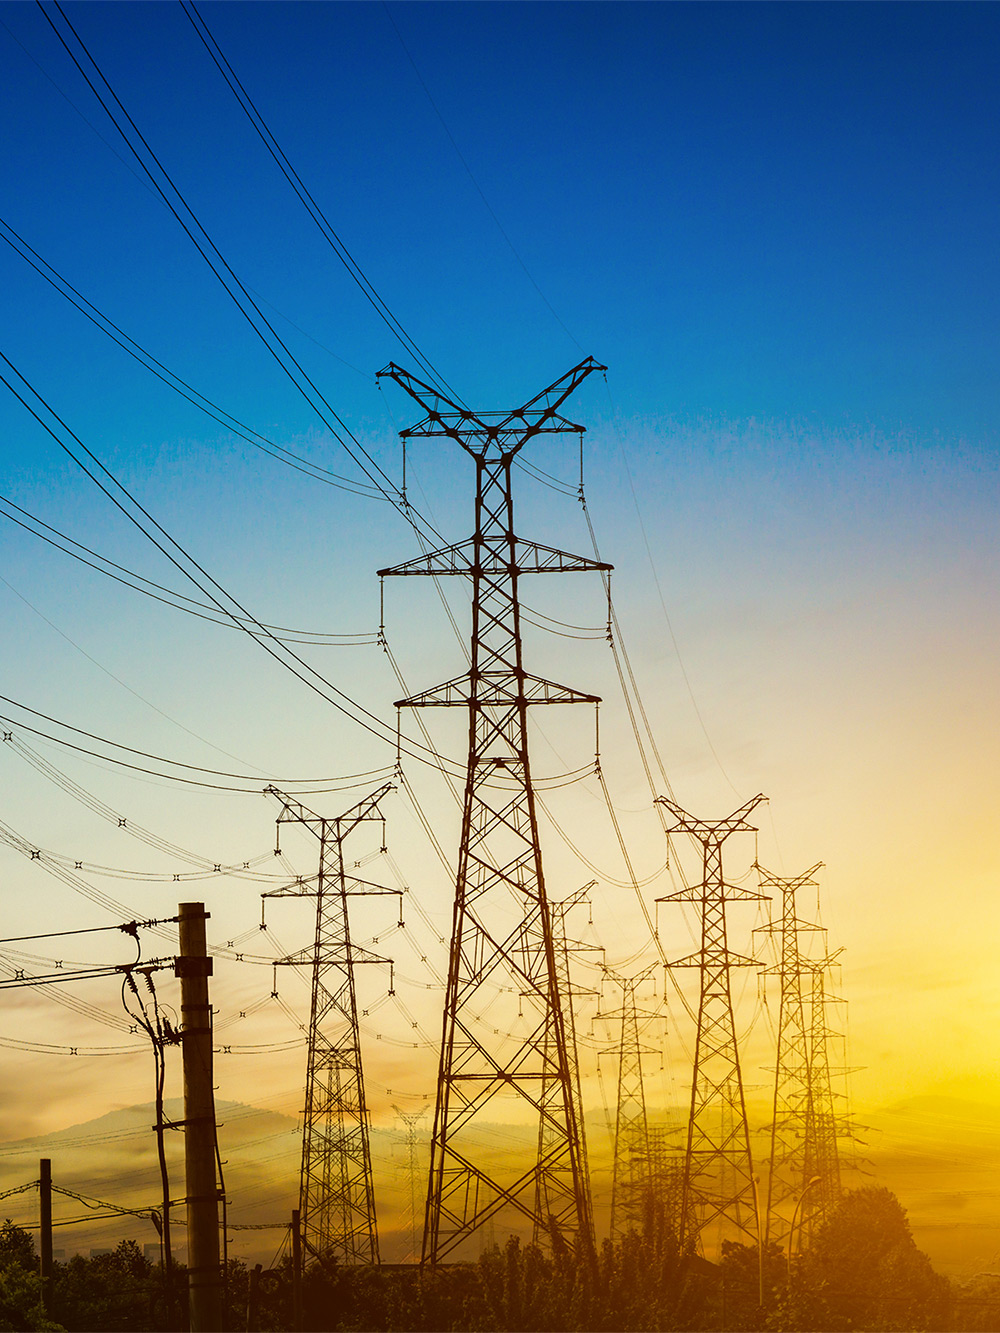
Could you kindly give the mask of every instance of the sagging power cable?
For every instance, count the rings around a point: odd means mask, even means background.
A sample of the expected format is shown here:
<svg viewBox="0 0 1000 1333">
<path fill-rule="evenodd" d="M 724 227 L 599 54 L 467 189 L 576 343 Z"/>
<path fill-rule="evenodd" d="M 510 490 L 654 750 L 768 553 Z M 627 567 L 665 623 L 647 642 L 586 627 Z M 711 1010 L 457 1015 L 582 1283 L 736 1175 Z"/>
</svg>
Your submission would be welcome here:
<svg viewBox="0 0 1000 1333">
<path fill-rule="evenodd" d="M 416 359 L 425 373 L 459 402 L 454 390 L 408 333 L 366 276 L 289 160 L 192 0 L 180 0 L 181 6 L 216 66 L 278 167 L 336 255 L 382 320 L 410 355 Z"/>
<path fill-rule="evenodd" d="M 358 440 L 290 350 L 235 273 L 136 124 L 58 1 L 54 0 L 51 6 L 36 2 L 59 41 L 101 105 L 145 175 L 272 357 L 348 455 L 373 485 L 414 528 L 421 526 L 435 539 L 441 538 L 412 507 L 406 504 L 397 486 Z M 104 95 L 49 11 L 54 8 L 105 91 Z"/>
</svg>

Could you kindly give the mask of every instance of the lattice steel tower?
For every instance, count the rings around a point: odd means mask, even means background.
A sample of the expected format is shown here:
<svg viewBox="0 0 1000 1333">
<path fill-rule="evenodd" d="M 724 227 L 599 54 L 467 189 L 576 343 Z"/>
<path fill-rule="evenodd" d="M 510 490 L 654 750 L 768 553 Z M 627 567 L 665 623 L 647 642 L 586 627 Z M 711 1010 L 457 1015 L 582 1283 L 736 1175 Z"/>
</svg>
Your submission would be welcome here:
<svg viewBox="0 0 1000 1333">
<path fill-rule="evenodd" d="M 597 703 L 596 697 L 529 675 L 522 662 L 519 579 L 529 573 L 607 570 L 609 566 L 516 537 L 514 526 L 511 469 L 518 452 L 537 434 L 584 431 L 558 414 L 561 404 L 598 365 L 590 357 L 512 413 L 473 413 L 391 363 L 380 375 L 394 379 L 427 413 L 420 423 L 399 433 L 404 438 L 450 438 L 468 452 L 476 467 L 475 532 L 470 539 L 384 571 L 380 575 L 464 575 L 473 583 L 470 673 L 403 701 L 400 706 L 458 705 L 468 711 L 469 746 L 422 1261 L 434 1265 L 456 1251 L 481 1226 L 510 1205 L 541 1235 L 556 1230 L 570 1243 L 587 1249 L 592 1243 L 592 1210 L 580 1111 L 574 1088 L 575 1053 L 571 1052 L 548 899 L 546 893 L 528 751 L 528 708 L 538 704 Z M 500 1093 L 517 1097 L 538 1117 L 542 1150 L 529 1170 L 492 1166 L 480 1134 L 490 1102 Z M 495 1006 L 487 1023 L 476 1012 L 501 998 L 503 990 L 527 1001 L 532 1016 L 522 1036 L 514 1012 L 506 1023 Z"/>
<path fill-rule="evenodd" d="M 766 896 L 725 882 L 722 867 L 722 844 L 732 833 L 757 831 L 745 821 L 764 796 L 758 795 L 724 820 L 711 823 L 695 819 L 666 797 L 657 798 L 678 821 L 668 832 L 687 832 L 701 843 L 703 852 L 703 881 L 658 900 L 698 902 L 701 909 L 701 944 L 698 952 L 671 965 L 697 967 L 701 973 L 690 1109 L 681 1202 L 681 1243 L 717 1219 L 756 1241 L 758 1212 L 754 1174 L 730 983 L 730 969 L 735 966 L 756 966 L 753 960 L 730 951 L 727 944 L 726 902 L 760 900 Z"/>
<path fill-rule="evenodd" d="M 384 822 L 378 803 L 393 788 L 387 783 L 339 817 L 326 820 L 271 786 L 265 789 L 283 805 L 276 824 L 295 822 L 307 827 L 320 842 L 319 868 L 313 889 L 303 880 L 263 897 L 316 897 L 316 919 L 313 945 L 281 960 L 285 965 L 309 965 L 312 973 L 300 1188 L 300 1213 L 304 1243 L 315 1256 L 349 1266 L 378 1264 L 380 1260 L 369 1139 L 369 1112 L 365 1094 L 354 973 L 356 965 L 391 962 L 352 943 L 348 915 L 348 896 L 401 894 L 401 890 L 368 883 L 346 874 L 342 842 L 364 821 Z"/>
<path fill-rule="evenodd" d="M 407 1166 L 409 1189 L 409 1208 L 408 1217 L 411 1242 L 408 1258 L 416 1260 L 419 1247 L 418 1233 L 421 1208 L 418 1206 L 420 1170 L 418 1164 L 418 1129 L 430 1106 L 426 1106 L 418 1112 L 406 1112 L 393 1103 L 393 1109 L 406 1127 Z"/>
<path fill-rule="evenodd" d="M 630 1229 L 641 1229 L 650 1183 L 649 1160 L 649 1137 L 641 1058 L 649 1049 L 642 1046 L 640 1040 L 640 1016 L 636 1000 L 636 989 L 655 971 L 655 964 L 631 978 L 620 976 L 608 969 L 605 975 L 622 989 L 622 1005 L 618 1013 L 602 1013 L 600 1017 L 621 1019 L 621 1033 L 618 1048 L 618 1081 L 611 1202 L 610 1231 L 612 1239 L 622 1239 Z"/>
<path fill-rule="evenodd" d="M 797 917 L 796 894 L 801 888 L 817 886 L 813 877 L 823 864 L 818 863 L 805 872 L 792 878 L 778 876 L 758 866 L 760 887 L 781 898 L 782 918 L 757 929 L 778 937 L 779 963 L 768 972 L 779 977 L 780 992 L 777 1031 L 775 1074 L 770 1131 L 770 1168 L 768 1178 L 764 1237 L 785 1244 L 795 1214 L 807 1188 L 814 1188 L 817 1121 L 810 1053 L 810 1019 L 807 1014 L 803 984 L 804 977 L 811 983 L 813 964 L 802 954 L 800 934 L 822 928 Z"/>
<path fill-rule="evenodd" d="M 564 1021 L 566 1054 L 568 1059 L 571 1092 L 575 1105 L 575 1116 L 579 1131 L 582 1162 L 587 1163 L 586 1137 L 576 1034 L 575 999 L 570 966 L 570 949 L 581 951 L 600 947 L 576 941 L 571 945 L 567 932 L 567 914 L 573 908 L 589 901 L 587 895 L 598 881 L 591 881 L 565 899 L 549 902 L 555 964 Z M 536 1179 L 535 1221 L 533 1231 L 533 1243 L 545 1244 L 548 1239 L 546 1223 L 553 1211 L 548 1195 L 549 1172 L 538 1171 Z M 543 1080 L 542 1103 L 547 1103 L 551 1090 L 549 1086 L 557 1068 L 555 1053 L 556 1032 L 550 1011 L 543 1040 L 543 1069 L 553 1071 Z M 548 1117 L 540 1116 L 537 1159 L 539 1163 L 546 1161 L 561 1131 Z"/>
<path fill-rule="evenodd" d="M 827 1016 L 828 1004 L 837 1000 L 826 991 L 826 973 L 840 950 L 832 956 L 815 962 L 812 967 L 812 987 L 809 1001 L 810 1027 L 809 1044 L 811 1081 L 815 1129 L 814 1149 L 804 1169 L 816 1183 L 803 1198 L 801 1239 L 834 1208 L 841 1196 L 841 1166 L 838 1139 L 850 1135 L 851 1129 L 848 1113 L 837 1114 L 829 1055 L 829 1039 L 841 1035 L 831 1030 Z"/>
</svg>

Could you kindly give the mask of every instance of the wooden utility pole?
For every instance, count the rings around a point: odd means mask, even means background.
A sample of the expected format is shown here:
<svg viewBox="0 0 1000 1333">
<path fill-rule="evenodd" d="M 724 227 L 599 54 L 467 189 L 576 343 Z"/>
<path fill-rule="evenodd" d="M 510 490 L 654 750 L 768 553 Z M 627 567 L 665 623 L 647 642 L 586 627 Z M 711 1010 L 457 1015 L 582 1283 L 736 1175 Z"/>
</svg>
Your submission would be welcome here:
<svg viewBox="0 0 1000 1333">
<path fill-rule="evenodd" d="M 223 1328 L 223 1285 L 220 1261 L 219 1205 L 216 1170 L 216 1127 L 213 1082 L 212 1018 L 208 982 L 213 962 L 207 955 L 205 921 L 209 918 L 202 903 L 179 904 L 179 955 L 175 960 L 175 975 L 181 979 L 181 1038 L 183 1065 L 185 1161 L 189 1288 L 189 1313 L 191 1333 L 219 1333 Z"/>
<path fill-rule="evenodd" d="M 42 1290 L 42 1305 L 47 1314 L 51 1314 L 51 1301 L 53 1250 L 52 1221 L 51 1160 L 42 1158 L 40 1162 L 40 1267 Z"/>
</svg>

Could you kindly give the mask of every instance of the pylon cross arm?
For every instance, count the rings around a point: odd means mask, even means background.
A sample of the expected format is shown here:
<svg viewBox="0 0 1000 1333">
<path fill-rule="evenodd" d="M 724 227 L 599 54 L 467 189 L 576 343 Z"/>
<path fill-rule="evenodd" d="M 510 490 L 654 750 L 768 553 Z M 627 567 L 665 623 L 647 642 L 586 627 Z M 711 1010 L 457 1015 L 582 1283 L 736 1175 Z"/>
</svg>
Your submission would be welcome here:
<svg viewBox="0 0 1000 1333">
<path fill-rule="evenodd" d="M 520 407 L 508 413 L 474 413 L 450 399 L 443 393 L 391 362 L 377 374 L 377 378 L 390 377 L 426 410 L 428 416 L 424 420 L 400 432 L 401 437 L 450 436 L 472 454 L 483 453 L 492 442 L 508 454 L 516 453 L 533 435 L 546 431 L 582 431 L 582 427 L 558 416 L 558 409 L 592 371 L 607 369 L 592 358 L 588 357 Z M 482 442 L 478 450 L 472 443 L 473 439 Z"/>
<path fill-rule="evenodd" d="M 438 549 L 397 565 L 377 570 L 378 577 L 459 575 L 470 577 L 477 572 L 488 576 L 517 574 L 612 571 L 611 564 L 560 550 L 534 541 L 516 538 L 512 550 L 506 545 L 502 551 L 488 550 L 480 553 L 479 565 L 474 564 L 475 538 L 470 538 L 462 542 Z"/>
<path fill-rule="evenodd" d="M 687 832 L 707 844 L 720 842 L 733 833 L 739 831 L 756 831 L 755 827 L 746 823 L 746 818 L 758 804 L 767 799 L 761 792 L 725 819 L 711 822 L 698 820 L 685 811 L 671 799 L 661 796 L 655 798 L 656 803 L 666 806 L 679 822 L 670 832 Z"/>
<path fill-rule="evenodd" d="M 528 704 L 567 704 L 600 702 L 600 697 L 522 672 L 516 677 L 505 671 L 500 677 L 482 676 L 474 683 L 469 673 L 404 699 L 395 701 L 395 707 L 459 706 L 474 703 L 480 707 L 505 708 L 524 702 Z"/>
<path fill-rule="evenodd" d="M 723 954 L 725 967 L 740 967 L 744 966 L 760 968 L 762 964 L 755 959 L 727 950 Z M 698 952 L 668 963 L 668 967 L 695 967 L 702 968 L 706 966 L 706 957 L 703 951 Z M 712 960 L 722 964 L 721 959 Z"/>
</svg>

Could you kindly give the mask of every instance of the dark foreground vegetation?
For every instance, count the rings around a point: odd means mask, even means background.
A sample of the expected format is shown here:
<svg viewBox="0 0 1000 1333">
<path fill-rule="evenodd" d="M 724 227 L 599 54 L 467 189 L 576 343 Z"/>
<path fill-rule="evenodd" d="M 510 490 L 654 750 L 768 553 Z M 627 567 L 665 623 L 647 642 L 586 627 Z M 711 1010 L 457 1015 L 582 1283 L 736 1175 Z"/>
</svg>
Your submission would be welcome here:
<svg viewBox="0 0 1000 1333">
<path fill-rule="evenodd" d="M 414 1269 L 308 1269 L 301 1284 L 303 1330 L 475 1331 L 597 1333 L 633 1330 L 775 1330 L 985 1331 L 1000 1329 L 1000 1277 L 984 1275 L 959 1288 L 934 1271 L 913 1240 L 904 1211 L 890 1190 L 872 1188 L 850 1191 L 790 1267 L 776 1245 L 763 1254 L 763 1304 L 758 1249 L 729 1243 L 719 1266 L 680 1253 L 671 1233 L 651 1220 L 616 1246 L 606 1242 L 588 1263 L 558 1249 L 552 1257 L 512 1239 L 505 1248 L 488 1251 L 477 1262 L 422 1275 Z M 186 1328 L 185 1272 L 179 1268 L 175 1292 L 165 1290 L 162 1272 L 147 1261 L 134 1242 L 125 1241 L 111 1254 L 56 1265 L 46 1311 L 33 1241 L 28 1233 L 8 1221 L 0 1231 L 0 1330 L 158 1331 Z M 253 1282 L 245 1266 L 233 1261 L 226 1272 L 230 1330 L 292 1331 L 295 1327 L 291 1273 L 286 1266 Z"/>
</svg>

